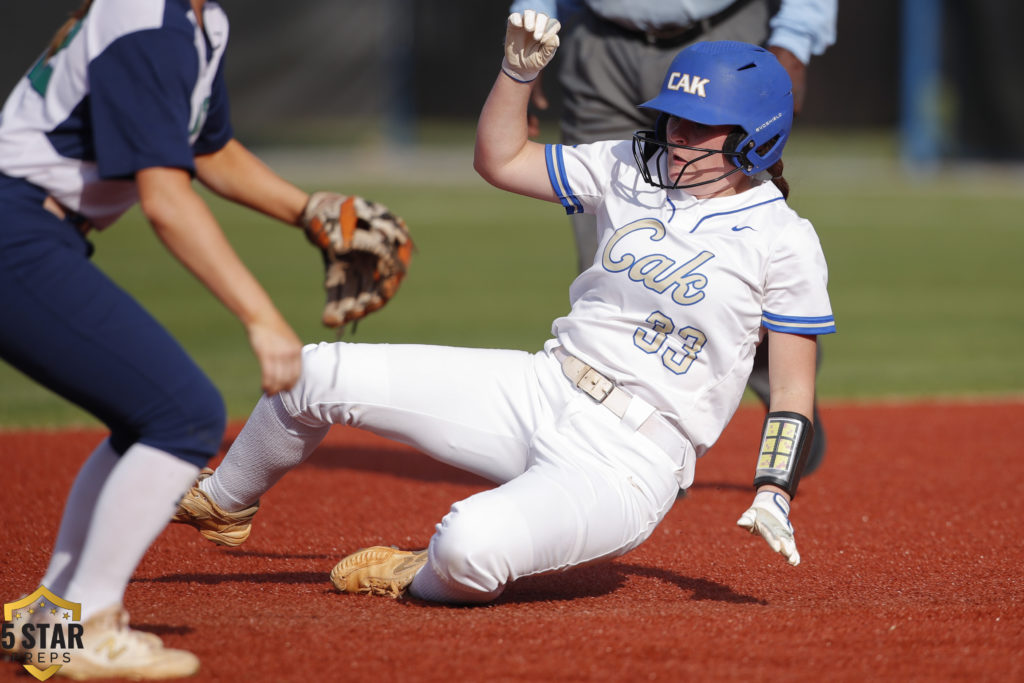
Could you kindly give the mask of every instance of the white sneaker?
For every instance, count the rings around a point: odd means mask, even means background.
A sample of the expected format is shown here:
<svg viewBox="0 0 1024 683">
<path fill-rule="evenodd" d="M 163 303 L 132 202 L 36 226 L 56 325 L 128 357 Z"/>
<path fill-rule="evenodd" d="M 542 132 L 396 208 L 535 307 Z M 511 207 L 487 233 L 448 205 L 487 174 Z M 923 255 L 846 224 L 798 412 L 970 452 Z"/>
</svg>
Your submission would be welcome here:
<svg viewBox="0 0 1024 683">
<path fill-rule="evenodd" d="M 166 648 L 158 636 L 128 628 L 129 615 L 121 606 L 115 606 L 95 615 L 83 623 L 83 649 L 71 651 L 69 663 L 63 665 L 57 674 L 77 680 L 118 677 L 137 679 L 158 679 L 190 676 L 199 670 L 199 659 L 190 652 Z"/>
</svg>

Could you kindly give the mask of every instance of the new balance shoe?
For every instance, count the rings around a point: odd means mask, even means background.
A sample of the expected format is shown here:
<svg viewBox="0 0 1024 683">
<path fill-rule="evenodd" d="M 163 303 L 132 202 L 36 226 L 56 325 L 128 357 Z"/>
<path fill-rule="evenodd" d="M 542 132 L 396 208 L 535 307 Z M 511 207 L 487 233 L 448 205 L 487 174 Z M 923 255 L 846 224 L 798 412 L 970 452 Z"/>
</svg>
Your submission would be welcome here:
<svg viewBox="0 0 1024 683">
<path fill-rule="evenodd" d="M 428 562 L 427 550 L 405 551 L 392 547 L 375 546 L 360 550 L 346 557 L 335 566 L 331 573 L 331 581 L 338 591 L 352 593 L 366 593 L 397 598 L 405 594 L 415 575 Z"/>
<path fill-rule="evenodd" d="M 199 670 L 199 659 L 190 652 L 165 647 L 158 636 L 129 628 L 129 615 L 121 606 L 114 606 L 95 615 L 83 623 L 82 648 L 70 651 L 70 662 L 62 665 L 58 675 L 78 680 L 101 678 L 161 679 L 191 676 Z"/>
<path fill-rule="evenodd" d="M 213 475 L 214 470 L 210 468 L 203 468 L 194 484 L 180 501 L 172 522 L 187 524 L 197 529 L 203 537 L 219 545 L 234 547 L 246 541 L 251 532 L 252 520 L 259 508 L 259 502 L 245 509 L 235 512 L 226 511 L 213 501 L 199 486 L 200 482 Z"/>
</svg>

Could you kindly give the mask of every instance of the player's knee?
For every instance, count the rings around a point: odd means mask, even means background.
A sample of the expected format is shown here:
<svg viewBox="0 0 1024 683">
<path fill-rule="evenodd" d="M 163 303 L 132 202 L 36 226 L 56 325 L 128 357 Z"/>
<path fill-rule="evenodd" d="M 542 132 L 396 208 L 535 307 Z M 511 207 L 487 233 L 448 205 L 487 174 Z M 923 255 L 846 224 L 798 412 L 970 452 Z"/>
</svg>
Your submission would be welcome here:
<svg viewBox="0 0 1024 683">
<path fill-rule="evenodd" d="M 500 542 L 484 520 L 461 513 L 457 503 L 440 523 L 431 542 L 431 564 L 435 572 L 445 580 L 463 590 L 493 598 L 500 594 L 510 579 L 509 563 L 504 557 Z"/>
<path fill-rule="evenodd" d="M 302 372 L 299 379 L 291 389 L 281 393 L 282 403 L 289 414 L 309 424 L 347 424 L 351 422 L 350 407 L 369 402 L 385 401 L 382 378 L 387 374 L 381 345 L 355 344 L 339 342 L 305 345 L 302 354 Z"/>
<path fill-rule="evenodd" d="M 205 376 L 191 383 L 188 391 L 180 394 L 174 402 L 166 402 L 150 411 L 144 420 L 132 433 L 116 432 L 111 436 L 111 443 L 120 452 L 124 452 L 131 442 L 139 442 L 167 452 L 200 467 L 217 454 L 223 441 L 227 419 L 226 407 L 220 393 Z"/>
<path fill-rule="evenodd" d="M 302 369 L 299 379 L 290 389 L 280 392 L 278 395 L 287 413 L 293 417 L 300 416 L 306 418 L 313 417 L 318 403 L 317 397 L 323 396 L 323 384 L 331 382 L 336 373 L 341 348 L 336 348 L 337 344 L 323 342 L 316 344 L 308 344 L 302 348 Z"/>
</svg>

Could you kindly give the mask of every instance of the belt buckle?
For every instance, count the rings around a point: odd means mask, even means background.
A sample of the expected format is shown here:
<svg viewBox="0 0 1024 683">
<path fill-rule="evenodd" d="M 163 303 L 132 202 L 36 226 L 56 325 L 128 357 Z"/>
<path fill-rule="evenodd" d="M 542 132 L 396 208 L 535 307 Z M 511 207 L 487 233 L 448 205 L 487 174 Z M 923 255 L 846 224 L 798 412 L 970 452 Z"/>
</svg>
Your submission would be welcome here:
<svg viewBox="0 0 1024 683">
<path fill-rule="evenodd" d="M 614 388 L 614 384 L 601 374 L 592 368 L 589 368 L 577 382 L 577 387 L 592 398 L 599 403 L 603 403 L 611 393 Z"/>
</svg>

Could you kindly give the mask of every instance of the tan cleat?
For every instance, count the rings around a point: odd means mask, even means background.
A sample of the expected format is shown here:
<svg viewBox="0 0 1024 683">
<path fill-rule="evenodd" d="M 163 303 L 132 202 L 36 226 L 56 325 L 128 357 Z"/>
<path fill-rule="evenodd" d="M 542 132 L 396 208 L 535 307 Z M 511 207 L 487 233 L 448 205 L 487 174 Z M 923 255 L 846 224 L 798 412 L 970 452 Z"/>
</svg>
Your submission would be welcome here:
<svg viewBox="0 0 1024 683">
<path fill-rule="evenodd" d="M 331 572 L 331 581 L 339 591 L 353 593 L 367 593 L 398 598 L 403 595 L 407 590 L 417 572 L 424 566 L 428 558 L 426 549 L 417 551 L 405 551 L 392 547 L 375 546 L 363 549 L 348 556 L 338 563 Z"/>
<path fill-rule="evenodd" d="M 61 665 L 58 675 L 78 680 L 101 678 L 161 679 L 190 676 L 196 673 L 200 665 L 199 660 L 193 653 L 164 647 L 159 637 L 152 634 L 130 629 L 128 625 L 129 619 L 127 612 L 121 606 L 114 606 L 95 615 L 83 623 L 82 649 L 68 650 L 70 662 Z"/>
<path fill-rule="evenodd" d="M 187 524 L 197 529 L 203 537 L 219 545 L 234 547 L 246 541 L 251 532 L 252 520 L 259 508 L 259 502 L 245 509 L 235 512 L 226 511 L 209 498 L 199 487 L 200 482 L 213 475 L 214 470 L 210 468 L 203 468 L 196 481 L 180 501 L 172 522 Z"/>
</svg>

